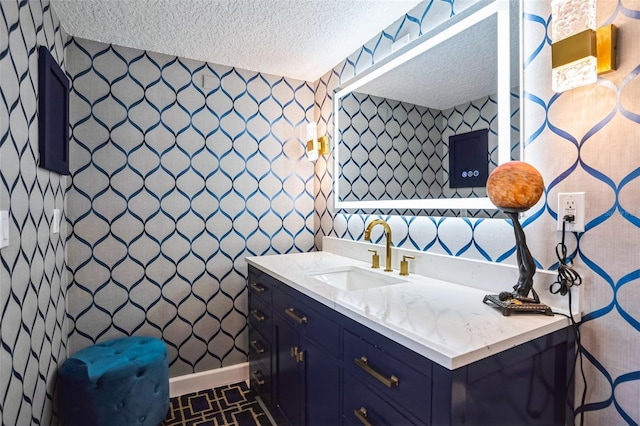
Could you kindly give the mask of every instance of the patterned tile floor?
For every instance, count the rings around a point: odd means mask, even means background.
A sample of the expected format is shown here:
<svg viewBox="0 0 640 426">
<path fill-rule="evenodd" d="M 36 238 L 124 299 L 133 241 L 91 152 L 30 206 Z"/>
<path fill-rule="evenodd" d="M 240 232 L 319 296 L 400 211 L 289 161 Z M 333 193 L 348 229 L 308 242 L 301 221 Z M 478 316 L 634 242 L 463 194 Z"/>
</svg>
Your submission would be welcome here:
<svg viewBox="0 0 640 426">
<path fill-rule="evenodd" d="M 185 395 L 179 397 L 171 398 L 170 405 L 170 410 L 162 426 L 224 426 L 228 425 L 247 426 L 270 426 L 271 424 L 267 417 L 245 382 L 235 384 Z"/>
</svg>

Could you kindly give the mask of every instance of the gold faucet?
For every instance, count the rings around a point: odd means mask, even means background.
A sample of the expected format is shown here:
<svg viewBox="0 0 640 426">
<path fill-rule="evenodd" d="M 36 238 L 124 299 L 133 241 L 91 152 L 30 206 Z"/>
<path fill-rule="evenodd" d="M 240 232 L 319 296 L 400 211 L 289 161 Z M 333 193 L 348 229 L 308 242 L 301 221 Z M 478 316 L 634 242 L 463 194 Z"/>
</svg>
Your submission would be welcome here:
<svg viewBox="0 0 640 426">
<path fill-rule="evenodd" d="M 373 227 L 379 224 L 383 226 L 385 230 L 386 234 L 386 255 L 385 264 L 386 266 L 384 270 L 386 272 L 392 272 L 391 263 L 391 231 L 390 227 L 387 222 L 380 219 L 376 219 L 369 223 L 365 231 L 364 236 L 365 240 L 370 240 L 370 234 Z"/>
</svg>

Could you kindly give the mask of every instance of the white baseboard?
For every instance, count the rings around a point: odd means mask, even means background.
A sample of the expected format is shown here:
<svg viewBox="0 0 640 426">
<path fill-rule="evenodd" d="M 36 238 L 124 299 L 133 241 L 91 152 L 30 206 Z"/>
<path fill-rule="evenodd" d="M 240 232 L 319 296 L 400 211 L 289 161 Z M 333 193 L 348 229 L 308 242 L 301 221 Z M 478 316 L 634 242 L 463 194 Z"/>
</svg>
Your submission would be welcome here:
<svg viewBox="0 0 640 426">
<path fill-rule="evenodd" d="M 197 373 L 174 377 L 169 379 L 170 393 L 170 397 L 174 397 L 222 386 L 249 380 L 249 362 L 243 363 Z"/>
</svg>

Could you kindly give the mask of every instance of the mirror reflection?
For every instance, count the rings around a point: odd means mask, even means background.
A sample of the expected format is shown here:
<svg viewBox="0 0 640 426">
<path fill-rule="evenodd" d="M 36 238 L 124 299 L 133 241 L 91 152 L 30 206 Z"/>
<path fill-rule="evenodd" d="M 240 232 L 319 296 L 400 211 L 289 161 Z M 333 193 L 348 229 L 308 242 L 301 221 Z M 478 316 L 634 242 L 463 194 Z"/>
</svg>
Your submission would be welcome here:
<svg viewBox="0 0 640 426">
<path fill-rule="evenodd" d="M 501 162 L 520 158 L 519 17 L 517 7 L 513 7 L 507 47 L 499 50 L 498 33 L 500 9 L 481 18 L 474 17 L 478 10 L 470 11 L 453 23 L 460 29 L 416 55 L 371 78 L 367 75 L 338 89 L 335 102 L 337 178 L 337 207 L 341 203 L 404 200 L 436 200 L 486 198 L 485 181 L 476 177 L 492 170 Z M 483 130 L 486 137 L 486 149 L 478 151 L 454 141 L 476 133 Z M 507 84 L 498 85 L 499 61 L 508 62 Z M 506 102 L 498 103 L 500 89 L 507 92 Z M 398 53 L 398 58 L 420 46 L 410 46 Z M 500 125 L 500 117 L 506 118 L 507 126 Z M 373 204 L 366 207 L 383 208 L 382 204 Z M 442 35 L 442 27 L 433 32 Z M 379 64 L 384 68 L 392 60 Z M 451 174 L 455 170 L 455 180 Z"/>
</svg>

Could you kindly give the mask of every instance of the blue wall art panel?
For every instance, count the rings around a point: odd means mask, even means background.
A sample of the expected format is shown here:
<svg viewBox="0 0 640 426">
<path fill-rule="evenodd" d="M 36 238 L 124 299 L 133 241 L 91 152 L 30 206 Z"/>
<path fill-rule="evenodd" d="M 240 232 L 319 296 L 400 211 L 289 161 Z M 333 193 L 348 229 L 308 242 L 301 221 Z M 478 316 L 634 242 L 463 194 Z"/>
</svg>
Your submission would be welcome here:
<svg viewBox="0 0 640 426">
<path fill-rule="evenodd" d="M 63 218 L 65 212 L 67 177 L 39 168 L 38 139 L 38 46 L 44 46 L 49 50 L 57 63 L 65 70 L 64 43 L 66 37 L 48 1 L 1 0 L 0 13 L 4 22 L 0 24 L 0 210 L 8 212 L 10 241 L 8 246 L 0 250 L 0 418 L 2 425 L 46 425 L 58 423 L 53 409 L 57 368 L 67 357 L 67 327 L 66 309 L 68 276 L 65 264 L 66 226 L 64 219 L 60 223 L 60 233 L 51 233 L 54 209 L 59 209 Z"/>
<path fill-rule="evenodd" d="M 247 325 L 246 256 L 308 251 L 313 249 L 313 164 L 306 160 L 304 146 L 307 122 L 313 118 L 313 89 L 309 83 L 73 38 L 67 46 L 68 69 L 73 85 L 71 97 L 71 184 L 68 195 L 70 232 L 68 246 L 68 262 L 72 277 L 69 290 L 71 327 L 69 345 L 72 352 L 100 340 L 125 335 L 150 335 L 164 338 L 170 353 L 170 375 L 177 376 L 245 362 L 248 348 Z"/>
</svg>

